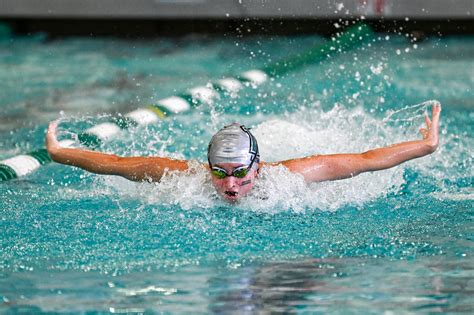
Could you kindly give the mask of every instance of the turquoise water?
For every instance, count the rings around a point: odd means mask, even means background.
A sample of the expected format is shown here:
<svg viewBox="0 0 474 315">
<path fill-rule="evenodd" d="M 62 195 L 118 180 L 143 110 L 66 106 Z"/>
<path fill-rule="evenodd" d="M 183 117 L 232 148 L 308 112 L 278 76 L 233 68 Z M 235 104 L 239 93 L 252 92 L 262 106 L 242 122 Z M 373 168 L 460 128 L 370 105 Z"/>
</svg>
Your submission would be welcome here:
<svg viewBox="0 0 474 315">
<path fill-rule="evenodd" d="M 473 223 L 474 79 L 474 37 L 429 38 L 416 44 L 403 35 L 379 34 L 370 45 L 305 68 L 257 88 L 244 90 L 236 97 L 227 96 L 188 113 L 147 127 L 133 129 L 99 149 L 123 155 L 162 155 L 205 161 L 206 146 L 213 133 L 229 121 L 240 121 L 251 127 L 259 142 L 263 161 L 272 161 L 319 153 L 357 152 L 415 138 L 431 99 L 442 102 L 441 146 L 436 154 L 384 171 L 335 182 L 305 185 L 300 178 L 279 168 L 264 171 L 254 193 L 234 207 L 220 201 L 208 182 L 208 175 L 196 166 L 196 173 L 171 176 L 157 184 L 137 183 L 114 177 L 95 175 L 53 163 L 21 179 L 0 183 L 1 204 L 0 309 L 3 313 L 238 313 L 411 313 L 469 313 L 473 311 L 474 271 Z M 0 160 L 41 147 L 47 122 L 62 115 L 60 138 L 69 138 L 98 123 L 170 95 L 217 78 L 261 66 L 326 40 L 316 36 L 223 38 L 192 37 L 138 41 L 75 38 L 49 41 L 38 35 L 33 38 L 13 38 L 0 41 Z"/>
</svg>

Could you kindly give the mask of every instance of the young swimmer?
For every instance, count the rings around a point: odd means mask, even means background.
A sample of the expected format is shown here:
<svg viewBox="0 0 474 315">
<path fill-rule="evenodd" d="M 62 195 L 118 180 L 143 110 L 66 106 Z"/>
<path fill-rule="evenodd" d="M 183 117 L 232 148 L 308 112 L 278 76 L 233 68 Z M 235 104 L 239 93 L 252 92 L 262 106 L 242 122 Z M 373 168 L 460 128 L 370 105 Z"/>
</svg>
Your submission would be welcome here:
<svg viewBox="0 0 474 315">
<path fill-rule="evenodd" d="M 440 103 L 436 103 L 432 109 L 432 121 L 427 114 L 425 118 L 426 128 L 421 128 L 422 139 L 404 142 L 356 154 L 344 154 L 316 155 L 283 161 L 268 163 L 260 161 L 257 141 L 250 131 L 240 124 L 234 123 L 223 128 L 212 137 L 208 149 L 208 164 L 204 166 L 211 172 L 212 183 L 220 196 L 228 202 L 233 203 L 248 193 L 253 187 L 260 168 L 282 165 L 292 172 L 301 174 L 307 183 L 349 178 L 364 172 L 381 170 L 393 167 L 406 161 L 424 156 L 432 153 L 438 148 L 439 121 L 441 109 Z M 46 137 L 46 147 L 52 159 L 59 163 L 75 166 L 96 174 L 118 175 L 134 181 L 158 181 L 166 174 L 173 171 L 186 171 L 188 167 L 188 161 L 159 157 L 121 157 L 109 154 L 73 148 L 62 148 L 56 138 L 57 121 L 53 121 L 49 126 Z"/>
</svg>

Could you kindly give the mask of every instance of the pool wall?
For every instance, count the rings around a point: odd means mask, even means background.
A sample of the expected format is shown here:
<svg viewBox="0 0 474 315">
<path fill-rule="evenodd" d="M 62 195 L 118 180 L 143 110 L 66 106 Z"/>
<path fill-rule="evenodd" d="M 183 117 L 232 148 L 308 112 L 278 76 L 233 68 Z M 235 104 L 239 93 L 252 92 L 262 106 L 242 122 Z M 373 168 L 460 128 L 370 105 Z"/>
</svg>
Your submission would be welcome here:
<svg viewBox="0 0 474 315">
<path fill-rule="evenodd" d="M 249 0 L 179 0 L 175 1 L 163 0 L 104 0 L 100 1 L 88 0 L 67 1 L 53 0 L 43 0 L 39 6 L 35 0 L 3 0 L 0 9 L 0 21 L 8 23 L 16 34 L 25 34 L 44 32 L 52 36 L 66 36 L 73 35 L 100 36 L 107 35 L 131 37 L 146 37 L 164 35 L 173 36 L 192 33 L 238 33 L 244 35 L 267 33 L 277 34 L 308 33 L 330 34 L 334 32 L 334 24 L 340 21 L 366 19 L 374 29 L 382 31 L 400 31 L 401 26 L 404 32 L 419 31 L 431 34 L 445 34 L 474 33 L 474 26 L 472 14 L 473 6 L 471 0 L 343 0 L 338 1 L 328 0 L 265 1 Z"/>
<path fill-rule="evenodd" d="M 77 0 L 73 1 L 55 0 L 42 0 L 40 7 L 36 0 L 3 0 L 0 10 L 0 15 L 6 17 L 37 17 L 54 18 L 63 17 L 133 18 L 174 18 L 178 17 L 187 18 L 225 18 L 269 18 L 344 18 L 363 15 L 369 18 L 381 18 L 398 19 L 407 17 L 414 18 L 471 18 L 473 7 L 471 0 L 343 0 L 336 1 L 320 0 L 295 0 L 291 1 L 279 0 L 266 1 L 256 0 L 179 0 L 175 1 L 163 0 L 100 0 Z"/>
</svg>

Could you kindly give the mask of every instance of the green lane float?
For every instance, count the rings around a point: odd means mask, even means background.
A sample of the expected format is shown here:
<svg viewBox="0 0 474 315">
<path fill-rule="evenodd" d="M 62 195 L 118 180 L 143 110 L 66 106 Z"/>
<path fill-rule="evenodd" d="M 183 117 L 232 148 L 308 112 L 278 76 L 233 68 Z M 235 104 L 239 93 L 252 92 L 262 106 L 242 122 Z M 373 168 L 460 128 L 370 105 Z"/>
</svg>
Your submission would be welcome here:
<svg viewBox="0 0 474 315">
<path fill-rule="evenodd" d="M 23 155 L 20 155 L 0 161 L 0 181 L 4 181 L 27 175 L 43 165 L 52 161 L 46 149 L 40 149 Z M 68 147 L 74 144 L 74 141 L 70 140 L 63 140 L 59 143 L 64 147 Z"/>
</svg>

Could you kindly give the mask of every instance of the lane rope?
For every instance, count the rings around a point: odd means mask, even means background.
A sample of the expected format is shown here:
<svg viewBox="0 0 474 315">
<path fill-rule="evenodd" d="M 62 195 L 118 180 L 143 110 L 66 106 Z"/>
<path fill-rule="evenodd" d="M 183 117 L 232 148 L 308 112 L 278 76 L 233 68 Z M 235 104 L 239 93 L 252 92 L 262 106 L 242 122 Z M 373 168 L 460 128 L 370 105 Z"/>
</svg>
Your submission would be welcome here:
<svg viewBox="0 0 474 315">
<path fill-rule="evenodd" d="M 87 129 L 77 136 L 80 143 L 92 149 L 118 136 L 126 129 L 132 126 L 144 126 L 155 123 L 170 116 L 184 113 L 203 103 L 208 103 L 219 97 L 221 93 L 236 94 L 245 87 L 251 87 L 256 88 L 266 82 L 272 77 L 278 77 L 309 64 L 320 62 L 334 55 L 339 54 L 361 45 L 371 37 L 372 33 L 371 29 L 365 24 L 358 24 L 348 28 L 343 32 L 322 44 L 317 45 L 306 51 L 286 59 L 268 65 L 260 69 L 252 69 L 244 72 L 234 77 L 226 77 L 202 86 L 194 87 L 181 94 L 162 99 L 147 107 L 137 109 L 109 122 L 104 122 Z M 0 182 L 24 176 L 52 161 L 45 148 L 28 153 L 16 156 L 0 161 Z M 66 147 L 70 147 L 74 144 L 74 140 L 61 140 L 60 145 Z"/>
</svg>

